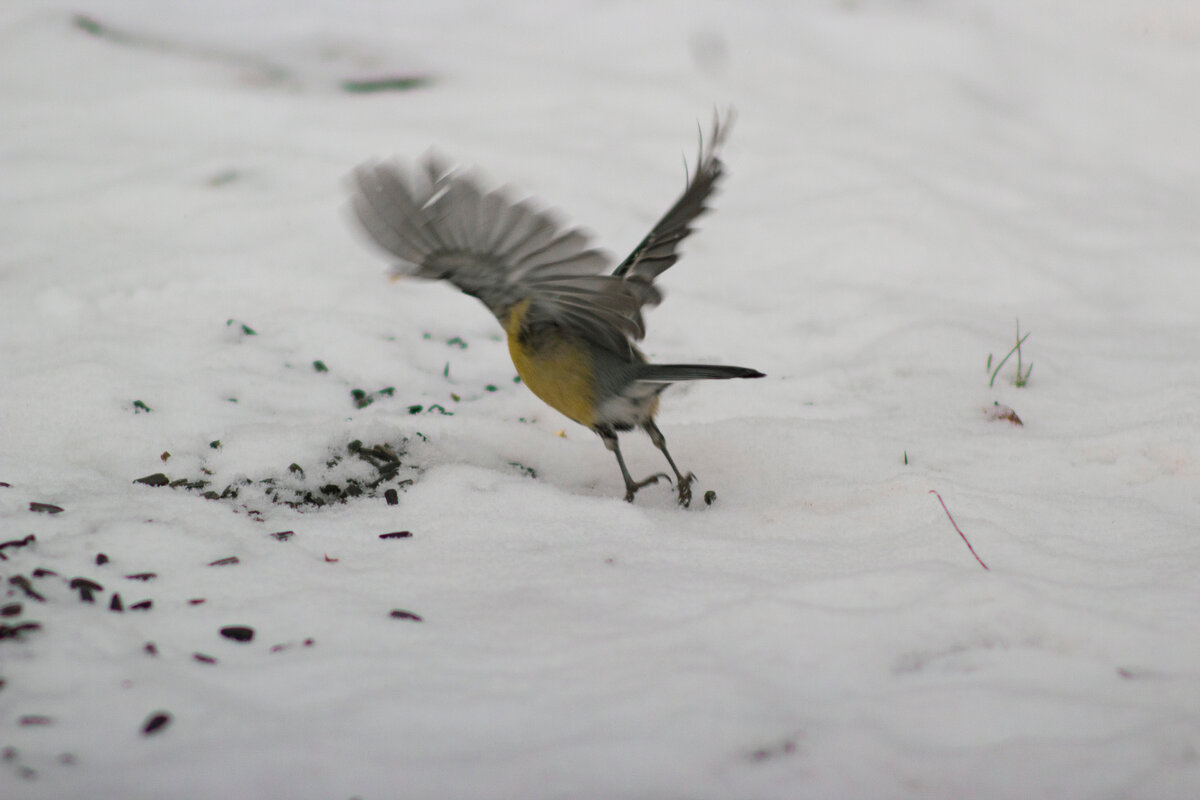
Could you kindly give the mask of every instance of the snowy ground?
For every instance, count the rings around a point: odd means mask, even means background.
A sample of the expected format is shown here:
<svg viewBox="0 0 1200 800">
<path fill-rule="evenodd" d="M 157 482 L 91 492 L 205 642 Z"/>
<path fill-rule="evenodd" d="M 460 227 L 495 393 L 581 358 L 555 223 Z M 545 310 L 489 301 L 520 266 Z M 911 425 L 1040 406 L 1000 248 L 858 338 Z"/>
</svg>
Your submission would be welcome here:
<svg viewBox="0 0 1200 800">
<path fill-rule="evenodd" d="M 745 4 L 617 3 L 160 2 L 8 0 L 0 11 L 0 538 L 5 545 L 0 650 L 0 796 L 6 798 L 1191 798 L 1200 796 L 1200 135 L 1200 14 L 1190 2 L 880 1 Z M 729 177 L 681 262 L 663 277 L 669 300 L 648 317 L 652 358 L 747 364 L 769 378 L 672 389 L 659 420 L 677 458 L 719 496 L 714 506 L 677 510 L 666 486 L 624 504 L 616 465 L 595 436 L 551 412 L 517 383 L 494 319 L 447 286 L 394 282 L 346 219 L 346 173 L 369 156 L 416 156 L 432 145 L 560 208 L 616 251 L 630 249 L 681 189 L 700 121 L 728 103 L 740 114 L 726 154 Z M 267 488 L 292 498 L 387 478 L 346 503 L 296 509 L 272 503 Z M 1015 357 L 989 387 L 986 359 L 1009 351 L 1020 318 L 1029 385 L 1015 387 Z M 648 440 L 626 437 L 625 451 L 638 475 L 662 468 Z M 346 451 L 353 440 L 396 448 L 399 471 Z M 411 91 L 354 92 L 356 80 L 427 77 Z M 209 484 L 189 490 L 132 483 L 153 473 Z M 936 489 L 990 571 L 974 560 L 930 489 Z M 1016 409 L 1024 427 L 984 416 L 996 401 Z M 80 576 L 101 584 L 89 605 L 69 583 Z M 360 410 L 350 392 L 393 388 Z M 218 633 L 235 624 L 255 630 L 244 644 Z"/>
</svg>

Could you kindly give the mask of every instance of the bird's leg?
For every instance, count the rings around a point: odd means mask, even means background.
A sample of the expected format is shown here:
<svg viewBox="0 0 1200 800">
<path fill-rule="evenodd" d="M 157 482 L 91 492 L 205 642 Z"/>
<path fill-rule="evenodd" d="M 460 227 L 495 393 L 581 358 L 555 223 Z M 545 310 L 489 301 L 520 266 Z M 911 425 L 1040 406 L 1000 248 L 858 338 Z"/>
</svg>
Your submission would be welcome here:
<svg viewBox="0 0 1200 800">
<path fill-rule="evenodd" d="M 622 473 L 626 488 L 625 501 L 632 503 L 635 495 L 640 488 L 656 483 L 661 478 L 670 480 L 668 476 L 664 473 L 655 474 L 639 482 L 633 480 L 627 468 L 620 450 L 617 435 L 611 428 L 606 427 L 594 429 L 602 439 L 606 448 L 614 453 Z"/>
<path fill-rule="evenodd" d="M 677 477 L 678 499 L 679 504 L 685 508 L 690 505 L 691 497 L 691 485 L 695 479 L 695 475 L 689 472 L 685 475 L 679 470 L 667 449 L 664 436 L 652 419 L 642 426 L 650 438 L 652 442 L 663 454 Z"/>
</svg>

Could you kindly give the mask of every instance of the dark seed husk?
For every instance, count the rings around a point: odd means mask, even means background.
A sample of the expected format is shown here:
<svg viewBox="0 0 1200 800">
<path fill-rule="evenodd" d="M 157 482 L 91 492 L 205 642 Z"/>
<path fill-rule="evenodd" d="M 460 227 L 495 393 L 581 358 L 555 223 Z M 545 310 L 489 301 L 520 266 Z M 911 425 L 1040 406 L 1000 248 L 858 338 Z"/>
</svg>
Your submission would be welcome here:
<svg viewBox="0 0 1200 800">
<path fill-rule="evenodd" d="M 153 487 L 160 487 L 170 484 L 170 479 L 163 473 L 155 473 L 133 480 L 134 483 L 142 484 Z"/>
<path fill-rule="evenodd" d="M 25 595 L 31 599 L 41 602 L 45 602 L 45 598 L 33 588 L 31 581 L 23 575 L 14 575 L 9 578 L 9 583 L 22 590 Z"/>
<path fill-rule="evenodd" d="M 255 633 L 253 629 L 247 626 L 227 626 L 220 629 L 220 634 L 225 637 L 231 639 L 241 642 L 250 642 L 254 637 Z"/>
<path fill-rule="evenodd" d="M 21 539 L 12 540 L 0 543 L 0 550 L 8 548 L 18 548 L 31 545 L 36 541 L 36 537 L 34 534 L 30 534 Z"/>
<path fill-rule="evenodd" d="M 143 725 L 142 730 L 142 735 L 150 735 L 160 731 L 166 727 L 171 721 L 172 717 L 168 712 L 161 711 L 153 713 L 149 716 Z"/>
</svg>

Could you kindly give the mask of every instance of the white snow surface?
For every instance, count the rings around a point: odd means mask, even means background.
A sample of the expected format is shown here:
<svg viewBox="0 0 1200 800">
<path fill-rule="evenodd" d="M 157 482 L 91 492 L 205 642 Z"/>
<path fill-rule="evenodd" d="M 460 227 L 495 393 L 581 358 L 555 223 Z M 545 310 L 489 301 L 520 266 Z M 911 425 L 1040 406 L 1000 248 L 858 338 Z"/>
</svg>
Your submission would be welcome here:
<svg viewBox="0 0 1200 800">
<path fill-rule="evenodd" d="M 1187 1 L 821 0 L 812 3 L 510 2 L 7 0 L 0 17 L 0 541 L 36 540 L 1 550 L 3 625 L 41 624 L 0 640 L 0 798 L 1200 798 L 1200 10 Z M 550 410 L 518 383 L 494 318 L 447 285 L 385 280 L 386 263 L 347 216 L 348 172 L 369 157 L 418 158 L 429 146 L 560 211 L 623 256 L 677 196 L 714 106 L 738 112 L 725 155 L 729 175 L 662 284 L 668 299 L 647 316 L 651 359 L 750 365 L 769 377 L 671 388 L 658 418 L 675 458 L 718 498 L 681 511 L 663 484 L 624 504 L 618 468 L 594 435 Z M 345 452 L 351 440 L 404 448 L 398 505 L 369 496 L 302 511 L 268 502 L 264 477 L 305 488 L 370 467 Z M 237 500 L 132 482 L 156 473 L 243 487 Z M 432 79 L 413 91 L 345 92 L 343 81 L 409 75 Z M 1028 385 L 1017 388 L 1015 356 L 990 386 L 986 360 L 1009 352 L 1019 318 Z M 636 476 L 665 467 L 645 436 L 622 437 Z M 975 561 L 931 490 L 936 490 L 990 571 Z M 102 584 L 91 605 L 67 584 L 76 576 Z M 1023 427 L 984 414 L 998 402 L 1016 410 Z M 395 388 L 359 410 L 349 392 Z M 219 635 L 230 624 L 254 628 L 246 644 Z M 148 736 L 142 726 L 158 711 L 171 722 Z"/>
</svg>

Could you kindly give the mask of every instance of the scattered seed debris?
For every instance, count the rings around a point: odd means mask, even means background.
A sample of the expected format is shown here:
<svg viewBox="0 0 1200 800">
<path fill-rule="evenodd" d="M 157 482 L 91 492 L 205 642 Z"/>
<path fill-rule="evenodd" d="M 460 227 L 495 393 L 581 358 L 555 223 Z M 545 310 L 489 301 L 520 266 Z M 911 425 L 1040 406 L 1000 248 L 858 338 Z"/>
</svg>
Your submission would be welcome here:
<svg viewBox="0 0 1200 800">
<path fill-rule="evenodd" d="M 154 642 L 147 642 L 143 647 L 143 651 L 150 656 L 155 657 L 158 655 L 158 648 Z"/>
<path fill-rule="evenodd" d="M 710 506 L 716 501 L 717 497 L 717 493 L 713 490 L 707 490 L 704 495 L 704 501 L 706 505 Z"/>
<path fill-rule="evenodd" d="M 36 541 L 36 535 L 30 534 L 21 539 L 7 541 L 0 544 L 0 551 L 9 548 L 18 548 L 28 546 L 32 544 Z"/>
<path fill-rule="evenodd" d="M 154 473 L 134 480 L 133 483 L 142 484 L 153 487 L 160 487 L 170 484 L 170 479 L 163 473 Z"/>
<path fill-rule="evenodd" d="M 99 566 L 108 563 L 109 558 L 106 554 L 101 552 L 96 555 L 95 559 L 95 563 Z"/>
<path fill-rule="evenodd" d="M 148 736 L 156 733 L 162 730 L 171 722 L 172 718 L 168 712 L 162 711 L 153 713 L 149 716 L 143 725 L 141 731 L 143 735 Z"/>
<path fill-rule="evenodd" d="M 111 598 L 109 609 L 114 612 L 123 612 L 124 608 L 119 594 L 114 592 Z"/>
<path fill-rule="evenodd" d="M 168 461 L 171 455 L 169 452 L 165 451 L 160 455 L 160 459 L 164 462 Z"/>
<path fill-rule="evenodd" d="M 33 588 L 31 581 L 23 575 L 14 575 L 9 578 L 9 583 L 22 590 L 25 595 L 31 599 L 41 602 L 45 602 L 45 598 Z"/>
<path fill-rule="evenodd" d="M 245 324 L 231 318 L 226 321 L 227 328 L 236 325 L 240 326 L 241 333 L 245 336 L 253 336 L 258 335 L 256 331 Z"/>
<path fill-rule="evenodd" d="M 238 509 L 252 515 L 261 515 L 263 510 L 258 503 L 267 503 L 305 510 L 343 503 L 357 497 L 372 498 L 385 494 L 389 488 L 398 489 L 413 482 L 413 478 L 400 478 L 400 471 L 405 468 L 415 472 L 415 468 L 400 461 L 406 452 L 407 439 L 396 444 L 384 443 L 365 445 L 359 440 L 351 441 L 343 451 L 332 451 L 324 461 L 324 468 L 310 466 L 306 468 L 295 462 L 289 464 L 285 471 L 258 478 L 243 477 L 219 490 L 210 487 L 210 482 L 203 478 L 195 480 L 181 479 L 169 482 L 169 487 L 197 491 L 204 499 L 235 501 Z M 371 471 L 365 471 L 357 461 L 370 465 Z"/>
<path fill-rule="evenodd" d="M 140 573 L 134 573 L 125 575 L 124 578 L 131 580 L 148 581 L 157 577 L 157 574 L 153 572 L 142 572 Z"/>
<path fill-rule="evenodd" d="M 385 491 L 384 495 L 386 503 L 393 506 L 398 504 L 398 494 L 395 488 L 389 488 Z"/>
<path fill-rule="evenodd" d="M 50 716 L 44 715 L 31 714 L 29 715 L 24 715 L 19 718 L 19 724 L 22 726 L 42 726 L 52 724 L 53 720 Z"/>
<path fill-rule="evenodd" d="M 193 654 L 193 659 L 198 662 L 208 664 L 216 664 L 217 660 L 215 657 L 202 653 L 197 652 Z"/>
<path fill-rule="evenodd" d="M 227 626 L 220 629 L 220 634 L 226 638 L 232 639 L 239 642 L 250 642 L 254 637 L 255 633 L 253 629 L 247 626 Z"/>
<path fill-rule="evenodd" d="M 206 602 L 206 598 L 192 598 L 187 601 L 189 605 L 198 605 L 202 604 Z"/>
<path fill-rule="evenodd" d="M 94 603 L 94 593 L 104 589 L 101 585 L 89 579 L 82 577 L 76 577 L 69 582 L 70 589 L 79 590 L 81 601 L 88 603 Z"/>
<path fill-rule="evenodd" d="M 398 92 L 409 91 L 427 86 L 432 82 L 432 78 L 424 75 L 401 75 L 367 79 L 348 79 L 341 82 L 341 89 L 345 92 L 353 94 L 367 94 L 390 91 Z"/>
<path fill-rule="evenodd" d="M 390 397 L 394 396 L 395 391 L 395 387 L 386 387 L 375 392 L 370 393 L 358 388 L 352 389 L 350 392 L 356 408 L 361 410 L 372 404 L 378 398 L 383 396 Z"/>
<path fill-rule="evenodd" d="M 278 541 L 286 541 L 294 536 L 294 531 L 290 530 L 271 533 L 270 536 Z"/>
<path fill-rule="evenodd" d="M 10 603 L 0 607 L 0 617 L 8 617 L 20 615 L 23 607 L 21 603 Z"/>
<path fill-rule="evenodd" d="M 58 573 L 53 570 L 39 567 L 34 569 L 32 573 L 34 578 L 53 577 L 57 577 Z"/>
<path fill-rule="evenodd" d="M 407 531 L 398 531 L 380 534 L 379 539 L 391 539 L 412 538 L 412 532 L 405 530 Z"/>
<path fill-rule="evenodd" d="M 516 468 L 526 476 L 532 479 L 536 479 L 538 477 L 535 469 L 527 466 L 515 461 L 511 461 L 508 465 Z"/>
<path fill-rule="evenodd" d="M 0 640 L 12 638 L 18 641 L 23 634 L 33 632 L 41 629 L 41 624 L 37 622 L 29 621 L 12 625 L 0 624 Z"/>
<path fill-rule="evenodd" d="M 240 559 L 236 556 L 230 556 L 212 561 L 206 565 L 211 567 L 235 565 L 240 563 Z"/>
<path fill-rule="evenodd" d="M 418 614 L 402 609 L 393 609 L 390 613 L 390 618 L 409 620 L 419 622 L 423 621 L 423 618 Z"/>
<path fill-rule="evenodd" d="M 153 605 L 153 600 L 147 599 L 133 604 L 129 606 L 129 610 L 146 611 L 151 609 Z"/>
<path fill-rule="evenodd" d="M 38 502 L 31 502 L 29 505 L 29 511 L 37 513 L 45 513 L 53 515 L 63 512 L 64 508 L 53 504 Z"/>
</svg>

